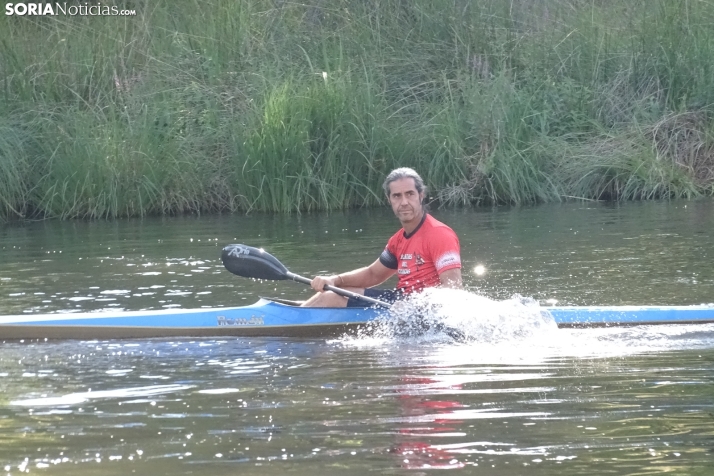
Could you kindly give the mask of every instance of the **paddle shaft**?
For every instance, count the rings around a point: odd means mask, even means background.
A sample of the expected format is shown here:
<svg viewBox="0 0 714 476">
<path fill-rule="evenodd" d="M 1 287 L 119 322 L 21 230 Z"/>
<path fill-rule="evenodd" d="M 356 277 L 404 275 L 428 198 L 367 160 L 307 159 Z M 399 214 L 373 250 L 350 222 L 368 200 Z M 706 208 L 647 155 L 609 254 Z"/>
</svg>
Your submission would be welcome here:
<svg viewBox="0 0 714 476">
<path fill-rule="evenodd" d="M 329 285 L 325 285 L 324 290 L 335 292 L 335 293 L 344 297 L 357 299 L 376 305 L 387 308 L 391 307 L 390 303 L 376 299 L 333 286 Z M 312 280 L 288 271 L 287 270 L 286 275 L 291 280 L 309 285 L 311 286 Z"/>
</svg>

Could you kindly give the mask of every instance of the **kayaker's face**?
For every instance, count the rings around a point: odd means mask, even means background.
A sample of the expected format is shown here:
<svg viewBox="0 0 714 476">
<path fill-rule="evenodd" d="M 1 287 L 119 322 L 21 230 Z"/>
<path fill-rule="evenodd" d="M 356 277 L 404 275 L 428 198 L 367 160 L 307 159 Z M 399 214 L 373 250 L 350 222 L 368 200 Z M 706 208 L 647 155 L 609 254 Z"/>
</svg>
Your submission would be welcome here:
<svg viewBox="0 0 714 476">
<path fill-rule="evenodd" d="M 391 206 L 395 214 L 402 224 L 420 221 L 423 215 L 423 209 L 422 202 L 424 197 L 423 193 L 418 192 L 413 178 L 403 178 L 394 181 L 389 184 L 390 193 L 389 198 Z"/>
</svg>

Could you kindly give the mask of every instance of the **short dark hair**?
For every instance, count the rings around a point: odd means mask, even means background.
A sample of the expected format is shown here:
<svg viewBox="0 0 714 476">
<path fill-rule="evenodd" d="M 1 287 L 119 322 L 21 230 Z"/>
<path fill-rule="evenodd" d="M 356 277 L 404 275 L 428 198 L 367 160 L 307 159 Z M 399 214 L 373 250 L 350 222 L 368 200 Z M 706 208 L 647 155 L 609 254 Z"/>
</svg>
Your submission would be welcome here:
<svg viewBox="0 0 714 476">
<path fill-rule="evenodd" d="M 385 193 L 389 198 L 390 192 L 390 184 L 397 180 L 405 178 L 413 178 L 416 189 L 419 194 L 426 193 L 426 187 L 422 178 L 415 170 L 407 167 L 402 167 L 396 169 L 389 173 L 384 182 L 383 187 Z"/>
</svg>

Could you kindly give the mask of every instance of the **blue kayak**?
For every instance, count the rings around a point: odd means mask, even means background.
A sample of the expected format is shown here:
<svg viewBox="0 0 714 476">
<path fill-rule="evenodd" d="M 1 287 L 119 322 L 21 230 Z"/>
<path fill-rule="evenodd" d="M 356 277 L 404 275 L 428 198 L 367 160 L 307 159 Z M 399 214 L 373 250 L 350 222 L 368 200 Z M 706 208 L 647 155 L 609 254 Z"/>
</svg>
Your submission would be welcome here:
<svg viewBox="0 0 714 476">
<path fill-rule="evenodd" d="M 34 314 L 0 317 L 0 339 L 97 339 L 193 336 L 197 337 L 252 336 L 317 337 L 335 336 L 360 327 L 386 311 L 373 308 L 301 308 L 295 302 L 262 298 L 255 304 L 243 307 L 164 310 L 76 313 Z M 549 312 L 559 327 L 587 327 L 707 323 L 714 323 L 714 305 L 693 306 L 613 306 L 591 307 L 543 307 L 541 312 Z"/>
</svg>

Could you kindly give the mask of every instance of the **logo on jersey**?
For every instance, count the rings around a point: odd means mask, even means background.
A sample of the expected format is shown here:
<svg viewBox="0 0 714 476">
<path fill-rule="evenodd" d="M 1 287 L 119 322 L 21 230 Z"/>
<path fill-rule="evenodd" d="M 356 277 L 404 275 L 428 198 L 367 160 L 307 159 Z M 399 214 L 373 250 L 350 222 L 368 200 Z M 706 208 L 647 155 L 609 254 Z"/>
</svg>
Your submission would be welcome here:
<svg viewBox="0 0 714 476">
<path fill-rule="evenodd" d="M 416 254 L 415 264 L 418 266 L 424 265 L 425 263 L 424 259 L 422 258 L 420 254 Z"/>
<path fill-rule="evenodd" d="M 453 252 L 448 252 L 442 255 L 436 260 L 435 265 L 437 271 L 449 266 L 456 265 L 460 265 L 461 263 L 459 253 L 451 251 Z"/>
</svg>

